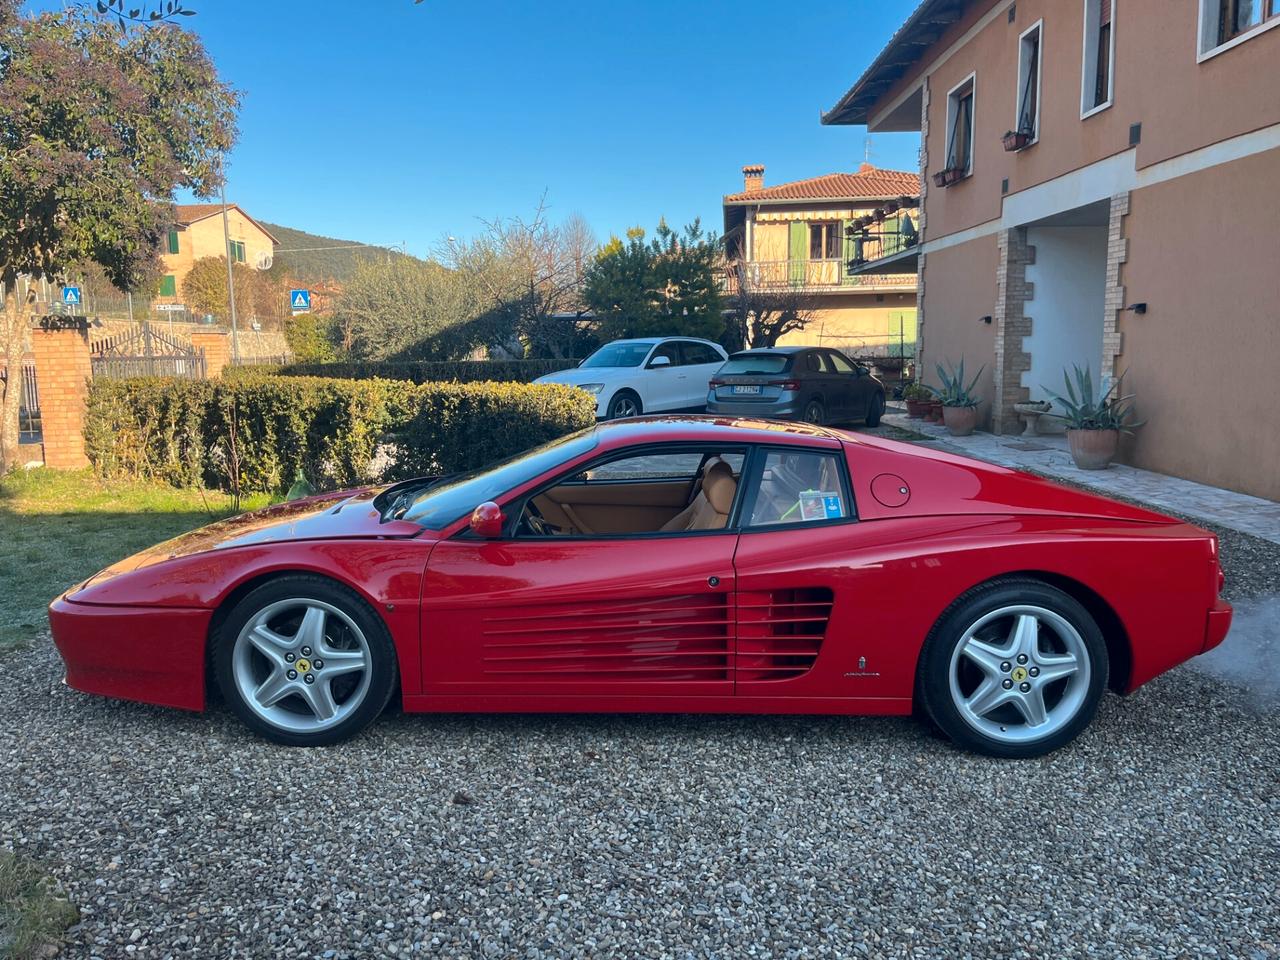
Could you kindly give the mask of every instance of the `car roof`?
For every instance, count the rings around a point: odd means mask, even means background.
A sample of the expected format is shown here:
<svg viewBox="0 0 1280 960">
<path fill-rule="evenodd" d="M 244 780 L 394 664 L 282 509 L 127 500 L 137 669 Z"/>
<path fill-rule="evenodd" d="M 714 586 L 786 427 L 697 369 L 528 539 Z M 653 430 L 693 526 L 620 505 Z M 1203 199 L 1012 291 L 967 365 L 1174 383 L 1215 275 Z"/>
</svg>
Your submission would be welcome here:
<svg viewBox="0 0 1280 960">
<path fill-rule="evenodd" d="M 736 352 L 730 355 L 734 357 L 745 355 L 780 354 L 790 355 L 812 350 L 827 349 L 815 346 L 777 346 L 766 348 L 753 348 Z"/>
<path fill-rule="evenodd" d="M 714 344 L 714 342 L 699 337 L 673 335 L 675 336 L 627 338 L 621 338 L 609 341 L 610 344 L 617 343 L 655 344 L 672 340 L 691 341 L 709 344 Z"/>
<path fill-rule="evenodd" d="M 809 443 L 819 442 L 825 446 L 837 446 L 848 439 L 845 435 L 826 428 L 805 423 L 757 418 L 684 414 L 647 416 L 602 422 L 595 428 L 600 448 L 612 448 L 652 442 L 688 441 L 693 442 L 776 444 Z"/>
</svg>

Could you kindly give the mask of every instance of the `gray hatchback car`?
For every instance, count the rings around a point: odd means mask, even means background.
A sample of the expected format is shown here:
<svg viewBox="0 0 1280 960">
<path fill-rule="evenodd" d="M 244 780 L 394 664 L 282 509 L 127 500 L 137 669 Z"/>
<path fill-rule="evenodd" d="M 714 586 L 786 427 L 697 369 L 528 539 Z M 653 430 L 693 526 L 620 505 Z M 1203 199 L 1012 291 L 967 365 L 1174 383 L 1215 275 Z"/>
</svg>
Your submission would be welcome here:
<svg viewBox="0 0 1280 960">
<path fill-rule="evenodd" d="M 837 350 L 818 347 L 775 347 L 751 349 L 732 354 L 710 379 L 707 401 L 707 413 L 798 420 L 818 424 L 863 420 L 869 426 L 877 426 L 885 409 L 884 385 L 866 367 L 851 360 Z"/>
</svg>

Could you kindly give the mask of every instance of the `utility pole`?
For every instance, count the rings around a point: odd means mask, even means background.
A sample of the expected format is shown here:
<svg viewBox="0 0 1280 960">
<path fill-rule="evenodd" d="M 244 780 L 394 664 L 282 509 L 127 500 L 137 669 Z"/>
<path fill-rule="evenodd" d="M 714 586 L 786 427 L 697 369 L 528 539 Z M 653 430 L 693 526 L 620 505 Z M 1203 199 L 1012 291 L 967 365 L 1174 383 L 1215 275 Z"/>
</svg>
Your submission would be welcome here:
<svg viewBox="0 0 1280 960">
<path fill-rule="evenodd" d="M 229 230 L 229 222 L 225 186 L 225 159 L 222 165 L 223 176 L 221 186 L 222 214 L 224 230 L 224 251 L 226 256 L 231 337 L 232 357 L 233 362 L 238 363 L 239 359 L 237 321 Z"/>
</svg>

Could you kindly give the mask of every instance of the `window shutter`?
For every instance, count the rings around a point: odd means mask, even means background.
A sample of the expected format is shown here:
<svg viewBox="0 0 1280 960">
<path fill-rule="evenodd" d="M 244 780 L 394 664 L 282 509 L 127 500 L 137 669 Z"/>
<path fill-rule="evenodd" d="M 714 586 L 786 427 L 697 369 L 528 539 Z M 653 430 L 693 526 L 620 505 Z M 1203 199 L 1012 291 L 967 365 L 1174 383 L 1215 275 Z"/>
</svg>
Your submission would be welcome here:
<svg viewBox="0 0 1280 960">
<path fill-rule="evenodd" d="M 171 297 L 176 296 L 176 279 L 174 275 L 165 275 L 161 281 L 159 292 L 161 296 Z"/>
<path fill-rule="evenodd" d="M 1111 0 L 1099 0 L 1100 7 L 1099 22 L 1100 27 L 1107 25 L 1111 22 L 1112 10 L 1112 5 Z"/>
<path fill-rule="evenodd" d="M 175 254 L 179 253 L 179 238 L 177 230 L 170 230 L 168 233 L 168 252 L 171 254 Z"/>
<path fill-rule="evenodd" d="M 806 268 L 809 246 L 809 231 L 807 221 L 794 221 L 789 224 L 789 281 L 793 284 L 803 284 L 806 276 Z"/>
</svg>

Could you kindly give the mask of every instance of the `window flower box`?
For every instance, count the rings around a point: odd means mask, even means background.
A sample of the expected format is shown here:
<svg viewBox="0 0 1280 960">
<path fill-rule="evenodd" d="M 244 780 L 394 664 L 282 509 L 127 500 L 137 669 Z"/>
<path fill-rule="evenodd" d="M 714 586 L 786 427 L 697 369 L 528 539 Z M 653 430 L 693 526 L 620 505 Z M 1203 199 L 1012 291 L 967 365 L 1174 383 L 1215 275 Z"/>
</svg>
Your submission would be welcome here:
<svg viewBox="0 0 1280 960">
<path fill-rule="evenodd" d="M 1007 152 L 1016 152 L 1025 148 L 1030 145 L 1033 139 L 1033 133 L 1025 131 L 1011 131 L 1006 132 L 1002 139 L 1003 148 Z"/>
<path fill-rule="evenodd" d="M 933 181 L 936 187 L 944 188 L 954 184 L 965 177 L 967 171 L 963 168 L 957 167 L 948 167 L 933 174 Z"/>
</svg>

